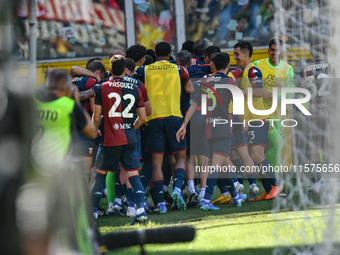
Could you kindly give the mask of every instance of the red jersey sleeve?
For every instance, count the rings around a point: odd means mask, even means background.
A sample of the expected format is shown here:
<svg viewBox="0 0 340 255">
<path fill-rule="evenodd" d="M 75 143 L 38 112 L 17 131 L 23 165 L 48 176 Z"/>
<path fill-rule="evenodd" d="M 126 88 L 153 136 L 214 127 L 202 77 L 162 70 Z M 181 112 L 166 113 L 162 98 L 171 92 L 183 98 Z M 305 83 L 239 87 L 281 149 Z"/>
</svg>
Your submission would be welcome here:
<svg viewBox="0 0 340 255">
<path fill-rule="evenodd" d="M 263 88 L 262 79 L 262 72 L 256 66 L 252 66 L 248 71 L 248 78 L 250 83 L 254 89 L 257 88 Z"/>
<path fill-rule="evenodd" d="M 235 69 L 237 70 L 232 70 L 228 71 L 235 77 L 235 79 L 241 78 L 240 77 L 242 74 L 241 70 Z"/>
<path fill-rule="evenodd" d="M 144 83 L 141 83 L 140 90 L 142 94 L 143 98 L 143 101 L 146 102 L 150 99 L 148 99 L 147 90 L 145 86 Z"/>
<path fill-rule="evenodd" d="M 137 87 L 138 89 L 138 95 L 139 95 L 137 107 L 138 108 L 146 106 L 144 104 L 144 98 L 140 89 Z"/>
<path fill-rule="evenodd" d="M 97 84 L 97 80 L 91 77 L 87 80 L 86 85 L 86 90 L 90 89 L 96 85 Z"/>
<path fill-rule="evenodd" d="M 180 77 L 181 76 L 180 78 L 182 83 L 186 83 L 189 79 L 189 74 L 187 70 L 187 69 L 182 66 L 180 66 L 181 70 L 180 74 L 181 73 Z"/>
</svg>

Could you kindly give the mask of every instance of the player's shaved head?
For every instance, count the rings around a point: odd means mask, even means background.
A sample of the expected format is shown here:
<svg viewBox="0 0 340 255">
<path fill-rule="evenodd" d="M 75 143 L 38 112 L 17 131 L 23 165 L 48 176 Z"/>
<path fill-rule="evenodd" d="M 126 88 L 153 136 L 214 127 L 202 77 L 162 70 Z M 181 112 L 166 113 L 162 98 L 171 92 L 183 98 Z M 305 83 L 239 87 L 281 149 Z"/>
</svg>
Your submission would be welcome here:
<svg viewBox="0 0 340 255">
<path fill-rule="evenodd" d="M 65 92 L 66 90 L 71 88 L 71 82 L 72 78 L 70 74 L 64 69 L 55 69 L 48 75 L 46 83 L 46 91 L 49 92 L 57 91 L 61 92 Z"/>
<path fill-rule="evenodd" d="M 110 55 L 110 59 L 115 55 L 120 55 L 124 57 L 126 57 L 126 53 L 124 51 L 120 50 L 113 50 Z"/>
</svg>

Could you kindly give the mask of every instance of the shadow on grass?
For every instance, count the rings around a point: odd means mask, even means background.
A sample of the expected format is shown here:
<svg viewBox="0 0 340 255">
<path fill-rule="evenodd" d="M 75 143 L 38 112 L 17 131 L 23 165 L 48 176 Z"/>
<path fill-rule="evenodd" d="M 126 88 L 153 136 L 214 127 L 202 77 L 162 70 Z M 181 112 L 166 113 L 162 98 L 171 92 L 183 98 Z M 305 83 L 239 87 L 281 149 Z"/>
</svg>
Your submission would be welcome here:
<svg viewBox="0 0 340 255">
<path fill-rule="evenodd" d="M 155 254 L 160 255 L 170 255 L 187 254 L 208 255 L 206 254 L 217 255 L 221 254 L 226 255 L 268 255 L 272 254 L 273 250 L 273 248 L 252 248 L 235 250 L 217 251 L 206 251 L 188 250 L 166 251 L 148 251 L 148 247 L 146 245 L 144 248 L 146 252 L 146 255 L 151 255 Z M 140 250 L 142 250 L 138 247 L 134 247 L 133 251 L 131 248 L 122 250 L 111 251 L 107 254 L 109 255 L 122 254 L 140 254 Z"/>
</svg>

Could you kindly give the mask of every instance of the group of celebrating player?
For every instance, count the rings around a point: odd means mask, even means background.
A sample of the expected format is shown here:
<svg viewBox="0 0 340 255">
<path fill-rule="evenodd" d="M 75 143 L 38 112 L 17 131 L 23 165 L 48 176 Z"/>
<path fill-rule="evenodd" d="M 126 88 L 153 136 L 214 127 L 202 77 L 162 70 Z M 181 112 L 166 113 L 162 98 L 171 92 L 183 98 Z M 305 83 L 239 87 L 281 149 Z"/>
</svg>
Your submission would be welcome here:
<svg viewBox="0 0 340 255">
<path fill-rule="evenodd" d="M 279 165 L 283 142 L 284 130 L 279 121 L 271 121 L 271 118 L 280 119 L 280 109 L 269 115 L 263 116 L 252 113 L 248 106 L 248 96 L 252 98 L 253 107 L 258 110 L 269 110 L 272 105 L 272 89 L 293 85 L 294 72 L 292 67 L 280 59 L 282 54 L 282 41 L 273 39 L 269 43 L 269 58 L 252 63 L 250 59 L 253 52 L 252 45 L 246 41 L 237 42 L 234 47 L 234 57 L 240 69 L 230 70 L 230 57 L 215 46 L 210 46 L 202 39 L 195 42 L 185 42 L 182 49 L 177 55 L 175 60 L 170 60 L 171 46 L 165 42 L 158 43 L 153 52 L 140 45 L 131 46 L 126 52 L 118 50 L 113 51 L 110 57 L 109 73 L 100 58 L 91 59 L 85 69 L 80 67 L 72 67 L 71 72 L 74 77 L 72 81 L 79 89 L 79 97 L 85 109 L 92 117 L 92 124 L 84 118 L 80 119 L 78 138 L 79 143 L 76 147 L 85 158 L 87 172 L 90 176 L 92 167 L 91 191 L 95 218 L 100 217 L 99 205 L 106 182 L 108 202 L 108 213 L 134 217 L 133 223 L 147 221 L 146 211 L 150 210 L 145 197 L 148 186 L 154 205 L 154 212 L 167 213 L 166 202 L 172 203 L 172 209 L 185 210 L 187 206 L 199 205 L 202 210 L 219 210 L 218 204 L 231 203 L 238 207 L 247 197 L 243 192 L 243 173 L 210 171 L 199 172 L 199 179 L 195 177 L 195 165 L 217 169 L 222 166 L 234 166 L 239 170 L 242 165 L 252 170 L 247 172 L 250 191 L 248 201 L 271 200 L 282 192 L 283 186 L 277 179 L 273 170 L 257 174 L 254 167 L 272 169 L 271 166 Z M 236 86 L 242 91 L 244 98 L 244 115 L 233 115 L 232 96 L 231 90 L 222 87 L 226 84 Z M 211 202 L 211 198 L 217 184 L 222 194 L 217 200 Z M 55 77 L 58 70 L 53 70 L 47 78 L 47 90 Z M 259 196 L 259 189 L 256 184 L 257 180 L 261 181 L 265 192 Z M 171 177 L 173 178 L 173 190 L 170 196 L 168 189 Z M 182 193 L 185 182 L 188 187 L 185 200 Z M 126 195 L 128 208 L 126 213 L 122 194 Z M 98 129 L 97 138 L 89 140 L 83 136 L 94 138 L 94 129 Z M 264 148 L 268 143 L 270 148 L 266 153 Z M 222 120 L 228 120 L 227 124 L 217 123 Z M 200 183 L 200 191 L 196 184 Z"/>
</svg>

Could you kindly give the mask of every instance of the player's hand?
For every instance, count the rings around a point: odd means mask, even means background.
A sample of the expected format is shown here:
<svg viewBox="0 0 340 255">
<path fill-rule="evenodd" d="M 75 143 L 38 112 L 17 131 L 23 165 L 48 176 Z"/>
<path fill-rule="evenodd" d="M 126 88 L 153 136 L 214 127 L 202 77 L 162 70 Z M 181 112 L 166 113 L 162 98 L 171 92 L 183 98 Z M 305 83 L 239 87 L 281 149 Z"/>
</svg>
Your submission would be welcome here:
<svg viewBox="0 0 340 255">
<path fill-rule="evenodd" d="M 95 137 L 102 136 L 101 132 L 98 128 L 97 132 L 97 136 Z"/>
<path fill-rule="evenodd" d="M 248 131 L 249 127 L 248 123 L 246 121 L 244 126 L 243 124 L 242 127 L 242 131 L 243 129 L 242 133 L 246 133 Z"/>
<path fill-rule="evenodd" d="M 264 99 L 271 98 L 272 98 L 272 92 L 271 92 L 264 90 L 263 91 L 262 96 Z"/>
<path fill-rule="evenodd" d="M 79 95 L 79 90 L 77 86 L 76 85 L 72 85 L 71 95 L 70 96 L 76 103 L 80 104 Z"/>
<path fill-rule="evenodd" d="M 186 133 L 186 127 L 182 125 L 180 129 L 178 131 L 176 135 L 176 138 L 179 143 L 181 138 L 183 141 Z"/>
<path fill-rule="evenodd" d="M 94 77 L 97 81 L 98 83 L 101 79 L 101 78 L 98 74 L 94 74 Z"/>
<path fill-rule="evenodd" d="M 191 65 L 196 65 L 196 61 L 193 57 L 191 60 Z"/>
</svg>

